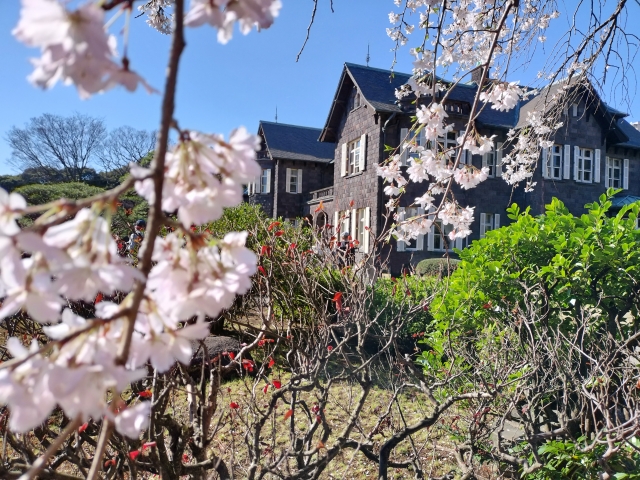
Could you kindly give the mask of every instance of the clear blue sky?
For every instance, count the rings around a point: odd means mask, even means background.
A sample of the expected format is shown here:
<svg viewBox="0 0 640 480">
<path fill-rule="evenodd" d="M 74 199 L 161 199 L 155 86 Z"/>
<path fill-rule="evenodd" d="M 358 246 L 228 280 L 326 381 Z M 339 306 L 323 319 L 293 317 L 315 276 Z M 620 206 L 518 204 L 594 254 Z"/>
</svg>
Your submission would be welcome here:
<svg viewBox="0 0 640 480">
<path fill-rule="evenodd" d="M 394 9 L 392 0 L 333 0 L 335 13 L 331 13 L 328 0 L 321 0 L 310 39 L 300 61 L 296 63 L 296 55 L 303 42 L 312 7 L 312 0 L 283 0 L 283 8 L 273 27 L 259 33 L 253 32 L 246 36 L 236 33 L 228 45 L 217 44 L 214 30 L 207 27 L 187 30 L 187 48 L 183 59 L 179 78 L 176 116 L 182 128 L 228 134 L 231 129 L 243 125 L 255 133 L 260 119 L 273 121 L 277 105 L 279 122 L 321 127 L 326 119 L 344 62 L 364 64 L 369 42 L 372 67 L 389 68 L 392 63 L 392 41 L 387 37 L 388 13 Z M 4 136 L 12 125 L 22 126 L 32 117 L 45 113 L 65 115 L 77 112 L 103 118 L 110 129 L 123 125 L 147 129 L 157 128 L 161 97 L 140 92 L 132 94 L 119 89 L 81 101 L 74 88 L 58 85 L 50 91 L 44 92 L 30 85 L 25 78 L 33 69 L 27 59 L 38 55 L 38 50 L 25 48 L 13 39 L 10 32 L 17 22 L 19 11 L 19 0 L 1 0 L 0 5 L 0 56 L 2 60 L 0 122 L 0 174 L 12 172 L 6 161 L 11 155 Z M 150 28 L 139 18 L 133 22 L 130 50 L 131 66 L 148 80 L 152 86 L 162 90 L 169 39 Z M 410 72 L 410 57 L 406 48 L 400 52 L 396 71 Z M 536 75 L 535 62 L 524 75 Z M 526 83 L 529 78 L 512 78 Z"/>
</svg>

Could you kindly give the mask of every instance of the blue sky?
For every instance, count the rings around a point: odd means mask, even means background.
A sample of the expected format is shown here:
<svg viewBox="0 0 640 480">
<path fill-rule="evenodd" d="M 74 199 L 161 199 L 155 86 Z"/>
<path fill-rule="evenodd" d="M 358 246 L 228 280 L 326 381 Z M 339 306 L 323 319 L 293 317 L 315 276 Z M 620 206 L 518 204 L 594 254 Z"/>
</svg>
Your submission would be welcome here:
<svg viewBox="0 0 640 480">
<path fill-rule="evenodd" d="M 393 58 L 393 42 L 387 37 L 388 13 L 394 9 L 392 0 L 333 0 L 335 13 L 330 12 L 329 0 L 320 0 L 317 16 L 309 41 L 300 61 L 296 63 L 296 55 L 303 41 L 313 5 L 311 0 L 283 0 L 283 8 L 273 27 L 259 33 L 253 32 L 246 36 L 236 33 L 228 45 L 217 44 L 214 30 L 207 27 L 187 30 L 187 47 L 181 66 L 178 88 L 176 117 L 182 127 L 227 134 L 235 127 L 242 125 L 255 132 L 260 119 L 272 121 L 277 107 L 279 122 L 321 127 L 325 121 L 344 62 L 364 63 L 369 43 L 372 67 L 390 68 Z M 81 101 L 74 88 L 58 85 L 46 93 L 30 85 L 25 78 L 32 70 L 28 59 L 38 55 L 38 50 L 25 48 L 13 39 L 10 32 L 17 22 L 19 11 L 19 0 L 2 0 L 0 4 L 0 57 L 3 61 L 0 89 L 2 96 L 0 120 L 0 174 L 12 172 L 6 161 L 11 155 L 4 136 L 12 125 L 22 126 L 32 117 L 47 113 L 66 115 L 77 112 L 103 118 L 110 129 L 123 125 L 149 129 L 157 128 L 161 97 L 141 91 L 131 94 L 121 89 Z M 146 78 L 152 86 L 162 89 L 169 39 L 145 25 L 143 18 L 134 20 L 130 45 L 131 67 Z M 411 65 L 408 50 L 399 52 L 397 71 L 410 71 Z M 534 76 L 538 67 L 535 62 L 517 74 Z M 513 78 L 525 83 L 530 78 Z"/>
</svg>

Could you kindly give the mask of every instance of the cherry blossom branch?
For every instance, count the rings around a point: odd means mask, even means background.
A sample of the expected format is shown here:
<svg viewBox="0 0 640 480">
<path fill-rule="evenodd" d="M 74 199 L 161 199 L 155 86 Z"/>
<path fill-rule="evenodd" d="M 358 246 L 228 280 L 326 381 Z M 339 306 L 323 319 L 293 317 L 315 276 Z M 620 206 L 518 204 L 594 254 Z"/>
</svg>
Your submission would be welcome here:
<svg viewBox="0 0 640 480">
<path fill-rule="evenodd" d="M 180 57 L 186 44 L 184 38 L 184 0 L 175 0 L 175 26 L 168 67 L 168 71 L 162 107 L 162 113 L 160 129 L 155 153 L 150 167 L 152 172 L 154 185 L 154 201 L 150 206 L 147 234 L 142 245 L 138 267 L 146 278 L 151 268 L 154 244 L 164 217 L 162 209 L 165 157 L 168 148 L 169 132 L 172 124 L 175 107 L 175 97 Z M 127 361 L 137 313 L 143 296 L 146 283 L 142 281 L 137 281 L 134 287 L 131 305 L 132 313 L 127 317 L 125 331 L 117 356 L 117 362 L 122 365 Z"/>
</svg>

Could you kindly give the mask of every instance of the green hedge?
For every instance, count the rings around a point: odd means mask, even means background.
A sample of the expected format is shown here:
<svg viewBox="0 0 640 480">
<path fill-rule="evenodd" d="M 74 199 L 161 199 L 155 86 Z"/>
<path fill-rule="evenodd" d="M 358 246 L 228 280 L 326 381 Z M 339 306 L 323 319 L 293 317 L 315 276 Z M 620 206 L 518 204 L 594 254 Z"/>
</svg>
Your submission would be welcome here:
<svg viewBox="0 0 640 480">
<path fill-rule="evenodd" d="M 438 258 L 436 259 L 426 259 L 419 262 L 415 271 L 416 275 L 421 276 L 448 276 L 456 270 L 460 261 L 456 259 L 448 259 Z"/>
</svg>

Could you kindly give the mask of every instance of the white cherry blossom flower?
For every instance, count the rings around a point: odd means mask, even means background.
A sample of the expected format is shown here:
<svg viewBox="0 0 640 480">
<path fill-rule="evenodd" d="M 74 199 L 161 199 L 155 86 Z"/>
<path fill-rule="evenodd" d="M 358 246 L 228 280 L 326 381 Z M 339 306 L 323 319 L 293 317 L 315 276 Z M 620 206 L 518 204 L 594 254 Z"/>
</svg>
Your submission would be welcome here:
<svg viewBox="0 0 640 480">
<path fill-rule="evenodd" d="M 6 190 L 0 188 L 0 234 L 11 235 L 18 233 L 19 228 L 16 222 L 21 216 L 20 211 L 27 207 L 26 200 L 22 196 L 16 193 L 9 194 Z"/>
</svg>

